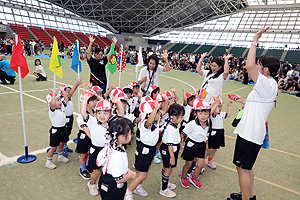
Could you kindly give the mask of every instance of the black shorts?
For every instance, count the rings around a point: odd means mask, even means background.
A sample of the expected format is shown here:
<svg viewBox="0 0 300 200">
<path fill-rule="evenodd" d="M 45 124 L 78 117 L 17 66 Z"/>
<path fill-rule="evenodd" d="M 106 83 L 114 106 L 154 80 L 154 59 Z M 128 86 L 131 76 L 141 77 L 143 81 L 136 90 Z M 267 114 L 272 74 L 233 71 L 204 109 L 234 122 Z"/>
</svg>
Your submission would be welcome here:
<svg viewBox="0 0 300 200">
<path fill-rule="evenodd" d="M 140 142 L 140 132 L 139 128 L 137 128 L 136 133 L 136 143 L 137 147 Z"/>
<path fill-rule="evenodd" d="M 68 136 L 71 135 L 71 130 L 72 132 L 74 118 L 72 114 L 71 116 L 67 116 L 66 118 L 68 122 L 66 124 L 66 129 Z"/>
<path fill-rule="evenodd" d="M 167 145 L 163 143 L 162 143 L 160 147 L 160 150 L 163 162 L 163 166 L 167 168 L 173 168 L 177 166 L 178 156 L 180 148 L 180 144 L 173 145 L 173 148 L 175 160 L 175 164 L 171 166 L 170 163 L 170 154 L 168 149 L 168 145 Z M 174 151 L 175 150 L 177 151 Z"/>
<path fill-rule="evenodd" d="M 102 200 L 123 200 L 127 189 L 127 182 L 126 182 L 122 184 L 117 184 L 113 177 L 109 174 L 107 172 L 104 176 L 102 172 L 98 183 L 99 191 Z M 121 188 L 118 188 L 119 187 Z"/>
<path fill-rule="evenodd" d="M 206 142 L 203 142 L 199 143 L 194 141 L 189 138 L 187 138 L 183 152 L 181 156 L 184 160 L 189 161 L 193 161 L 195 157 L 200 158 L 205 158 L 206 146 Z"/>
<path fill-rule="evenodd" d="M 68 137 L 66 132 L 66 128 L 65 126 L 63 127 L 54 127 L 52 126 L 49 131 L 50 137 L 50 144 L 48 144 L 52 147 L 55 147 L 59 146 L 60 142 L 68 142 Z"/>
<path fill-rule="evenodd" d="M 93 169 L 99 169 L 101 168 L 97 166 L 96 161 L 98 154 L 104 147 L 97 147 L 92 145 L 91 149 L 90 147 L 90 152 L 88 165 L 91 169 L 95 170 Z"/>
<path fill-rule="evenodd" d="M 224 129 L 212 129 L 212 131 L 216 131 L 215 135 L 209 137 L 208 140 L 208 148 L 213 149 L 219 149 L 221 147 L 225 147 L 225 140 Z"/>
<path fill-rule="evenodd" d="M 86 154 L 89 150 L 92 145 L 91 140 L 86 134 L 83 130 L 79 130 L 79 133 L 77 135 L 77 140 L 78 138 L 77 143 L 76 150 L 75 150 L 77 153 Z"/>
<path fill-rule="evenodd" d="M 233 159 L 233 163 L 237 166 L 242 168 L 243 169 L 251 170 L 254 164 L 261 147 L 261 145 L 256 144 L 252 142 L 248 141 L 244 139 L 239 136 L 237 136 L 236 142 L 234 155 Z"/>
<path fill-rule="evenodd" d="M 135 157 L 135 167 L 137 171 L 144 172 L 148 172 L 150 166 L 153 158 L 155 154 L 156 150 L 156 147 L 154 146 L 150 146 L 146 145 L 141 142 L 140 141 L 136 148 Z"/>
</svg>

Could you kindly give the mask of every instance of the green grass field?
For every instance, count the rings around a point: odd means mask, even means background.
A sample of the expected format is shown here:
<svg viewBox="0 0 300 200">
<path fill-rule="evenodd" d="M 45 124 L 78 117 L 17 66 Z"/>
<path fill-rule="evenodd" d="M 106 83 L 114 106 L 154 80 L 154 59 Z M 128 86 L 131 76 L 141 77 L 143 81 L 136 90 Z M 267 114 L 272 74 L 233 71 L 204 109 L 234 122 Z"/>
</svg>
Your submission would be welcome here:
<svg viewBox="0 0 300 200">
<path fill-rule="evenodd" d="M 53 73 L 48 69 L 50 58 L 40 58 L 49 80 L 45 82 L 37 82 L 31 73 L 35 70 L 34 57 L 27 57 L 30 73 L 22 80 L 24 95 L 24 103 L 26 123 L 27 141 L 29 148 L 29 152 L 37 152 L 37 160 L 29 164 L 20 164 L 15 161 L 17 157 L 24 154 L 24 139 L 23 135 L 19 88 L 19 80 L 13 85 L 0 85 L 0 122 L 1 126 L 0 137 L 0 200 L 13 199 L 99 199 L 99 196 L 93 197 L 89 194 L 86 181 L 79 176 L 78 154 L 74 153 L 69 154 L 70 163 L 66 164 L 58 163 L 56 155 L 52 158 L 58 169 L 50 170 L 45 167 L 46 157 L 46 152 L 49 142 L 49 136 L 48 131 L 51 126 L 47 111 L 47 105 L 44 99 L 48 93 L 47 88 L 53 87 Z M 254 168 L 255 177 L 254 192 L 260 200 L 286 199 L 300 199 L 300 175 L 299 171 L 300 163 L 300 137 L 298 136 L 300 128 L 299 118 L 300 108 L 300 99 L 290 95 L 279 93 L 277 100 L 277 107 L 273 109 L 269 116 L 270 146 L 269 150 L 261 149 Z M 238 176 L 232 161 L 236 135 L 233 134 L 232 122 L 242 104 L 232 103 L 232 116 L 224 121 L 224 125 L 226 137 L 226 147 L 217 151 L 214 161 L 217 166 L 217 170 L 212 170 L 207 167 L 204 173 L 199 177 L 203 187 L 200 191 L 192 186 L 188 189 L 184 189 L 180 184 L 178 174 L 182 169 L 184 162 L 180 157 L 178 161 L 178 166 L 173 171 L 169 181 L 176 184 L 177 199 L 210 199 L 217 200 L 226 199 L 231 192 L 239 192 Z M 176 89 L 180 98 L 179 103 L 182 103 L 182 86 L 189 92 L 194 92 L 193 87 L 201 87 L 202 80 L 197 74 L 173 70 L 160 76 L 159 83 L 162 89 L 168 90 L 171 85 Z M 168 199 L 158 194 L 161 180 L 161 170 L 162 164 L 152 164 L 149 175 L 143 185 L 150 195 L 145 198 L 134 195 L 134 199 Z M 254 85 L 244 85 L 238 82 L 228 81 L 223 88 L 223 101 L 228 102 L 227 94 L 234 93 L 246 97 Z M 71 60 L 62 60 L 63 71 L 64 75 L 63 79 L 57 78 L 57 84 L 62 83 L 75 84 L 78 75 L 70 68 Z M 122 74 L 121 87 L 135 80 L 134 66 L 129 65 Z M 129 146 L 127 151 L 130 169 L 134 161 L 135 143 L 135 136 L 132 137 L 133 145 Z M 86 83 L 89 78 L 89 69 L 85 60 L 83 63 L 83 70 L 80 75 Z M 78 96 L 77 90 L 73 97 L 74 111 L 78 114 Z M 77 136 L 78 128 L 75 120 L 72 133 L 71 140 Z M 109 77 L 118 87 L 119 73 L 115 74 Z M 75 150 L 76 144 L 72 143 L 68 146 Z M 10 161 L 14 162 L 10 167 L 6 164 Z"/>
</svg>

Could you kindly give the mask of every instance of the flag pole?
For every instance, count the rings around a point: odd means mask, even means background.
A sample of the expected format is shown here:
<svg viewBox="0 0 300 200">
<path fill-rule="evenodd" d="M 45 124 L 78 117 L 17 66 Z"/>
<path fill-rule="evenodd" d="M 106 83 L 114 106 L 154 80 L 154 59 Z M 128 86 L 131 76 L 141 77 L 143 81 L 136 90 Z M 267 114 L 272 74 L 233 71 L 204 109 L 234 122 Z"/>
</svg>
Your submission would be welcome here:
<svg viewBox="0 0 300 200">
<path fill-rule="evenodd" d="M 28 154 L 28 150 L 26 134 L 25 119 L 24 113 L 24 109 L 23 94 L 22 87 L 21 70 L 19 65 L 18 67 L 19 83 L 20 91 L 21 107 L 22 113 L 22 117 L 23 129 L 24 135 L 25 151 L 25 155 L 21 156 L 17 159 L 17 162 L 24 164 L 32 162 L 36 160 L 36 156 L 34 155 L 30 155 Z"/>
<path fill-rule="evenodd" d="M 107 91 L 109 88 L 108 89 L 109 81 L 110 72 L 111 71 L 107 70 L 107 74 L 108 72 L 107 77 L 107 87 L 106 85 L 107 89 L 106 87 Z"/>
<path fill-rule="evenodd" d="M 78 112 L 80 115 L 80 84 L 78 87 Z M 78 81 L 80 78 L 80 76 L 79 65 L 77 65 L 78 77 Z"/>
<path fill-rule="evenodd" d="M 56 74 L 54 73 L 53 72 L 54 76 L 54 91 L 56 94 Z"/>
<path fill-rule="evenodd" d="M 121 51 L 120 59 L 119 57 L 120 61 L 119 68 L 119 89 L 121 85 L 121 76 L 122 64 L 122 51 L 121 50 L 122 46 L 122 44 L 119 50 L 120 51 Z"/>
</svg>

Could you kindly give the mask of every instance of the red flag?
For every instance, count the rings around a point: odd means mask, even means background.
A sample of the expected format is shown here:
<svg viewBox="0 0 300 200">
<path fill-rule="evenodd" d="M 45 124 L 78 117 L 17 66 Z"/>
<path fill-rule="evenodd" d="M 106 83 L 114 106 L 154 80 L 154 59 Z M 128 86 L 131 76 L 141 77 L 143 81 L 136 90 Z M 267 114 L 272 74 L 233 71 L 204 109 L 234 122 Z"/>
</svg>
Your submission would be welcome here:
<svg viewBox="0 0 300 200">
<path fill-rule="evenodd" d="M 120 70 L 120 64 L 122 58 L 122 60 L 121 73 L 126 67 L 126 61 L 124 53 L 123 45 L 122 44 L 119 50 L 119 53 L 117 63 L 117 68 L 119 72 Z"/>
<path fill-rule="evenodd" d="M 16 35 L 14 44 L 13 48 L 12 57 L 11 55 L 10 68 L 13 69 L 16 73 L 20 73 L 18 71 L 18 66 L 20 66 L 21 76 L 23 79 L 29 72 L 29 71 L 26 59 L 24 54 L 24 50 L 20 39 L 19 35 Z"/>
</svg>

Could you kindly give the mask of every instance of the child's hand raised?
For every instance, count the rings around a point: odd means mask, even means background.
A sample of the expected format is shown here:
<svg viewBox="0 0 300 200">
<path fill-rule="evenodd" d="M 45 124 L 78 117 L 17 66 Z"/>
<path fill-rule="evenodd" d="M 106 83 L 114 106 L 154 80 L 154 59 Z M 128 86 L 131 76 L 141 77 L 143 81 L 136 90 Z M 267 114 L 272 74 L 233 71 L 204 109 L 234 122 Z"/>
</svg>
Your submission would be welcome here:
<svg viewBox="0 0 300 200">
<path fill-rule="evenodd" d="M 182 90 L 184 94 L 185 92 L 185 90 L 183 86 Z"/>
<path fill-rule="evenodd" d="M 115 96 L 112 97 L 112 102 L 116 104 L 120 102 L 121 102 L 120 98 Z"/>
<path fill-rule="evenodd" d="M 90 96 L 88 92 L 83 92 L 82 95 L 82 99 L 84 100 L 88 100 Z"/>
<path fill-rule="evenodd" d="M 115 87 L 115 85 L 112 81 L 111 88 L 112 89 L 116 88 Z"/>
<path fill-rule="evenodd" d="M 220 98 L 220 93 L 218 96 L 214 96 L 213 98 L 215 102 L 219 102 Z"/>
<path fill-rule="evenodd" d="M 157 98 L 154 102 L 155 104 L 155 109 L 158 110 L 159 109 L 161 104 L 158 100 Z"/>
<path fill-rule="evenodd" d="M 60 86 L 59 87 L 59 91 L 63 92 L 64 90 L 64 86 L 62 85 Z"/>
<path fill-rule="evenodd" d="M 230 107 L 231 106 L 233 102 L 232 101 L 228 101 L 228 104 L 226 104 Z"/>
<path fill-rule="evenodd" d="M 76 85 L 80 85 L 84 82 L 82 81 L 83 79 L 83 78 L 79 79 L 78 79 L 76 83 Z"/>
<path fill-rule="evenodd" d="M 91 89 L 93 85 L 92 84 L 89 80 L 87 83 L 88 88 Z"/>
<path fill-rule="evenodd" d="M 170 87 L 170 89 L 174 94 L 176 91 L 174 87 Z"/>
<path fill-rule="evenodd" d="M 49 88 L 48 89 L 50 92 L 55 93 L 53 89 Z"/>
</svg>

